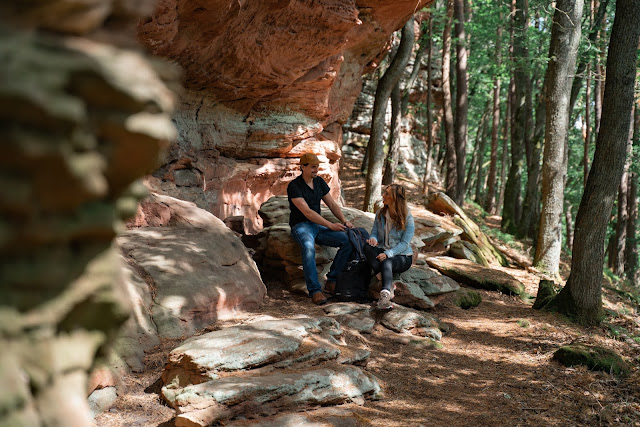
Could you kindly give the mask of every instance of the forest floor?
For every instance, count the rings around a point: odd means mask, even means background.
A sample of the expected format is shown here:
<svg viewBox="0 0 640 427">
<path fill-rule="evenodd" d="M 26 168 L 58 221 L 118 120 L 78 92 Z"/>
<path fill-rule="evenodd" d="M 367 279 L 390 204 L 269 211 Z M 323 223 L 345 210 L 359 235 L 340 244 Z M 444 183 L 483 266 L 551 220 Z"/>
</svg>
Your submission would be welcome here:
<svg viewBox="0 0 640 427">
<path fill-rule="evenodd" d="M 534 310 L 519 298 L 481 290 L 482 302 L 476 308 L 464 310 L 456 306 L 450 296 L 429 312 L 450 326 L 450 332 L 443 337 L 440 348 L 425 348 L 378 325 L 371 334 L 346 338 L 372 351 L 366 370 L 379 377 L 385 396 L 379 401 L 367 401 L 362 407 L 352 404 L 338 406 L 338 412 L 352 414 L 358 426 L 445 426 L 542 425 L 546 426 L 601 425 L 640 425 L 640 355 L 636 343 L 640 341 L 639 299 L 636 294 L 613 290 L 624 285 L 604 281 L 604 302 L 608 317 L 601 327 L 583 328 L 556 314 Z M 96 426 L 173 426 L 174 411 L 162 403 L 158 395 L 160 374 L 170 352 L 180 341 L 167 341 L 147 354 L 145 372 L 123 377 L 126 394 L 119 397 L 114 407 L 95 419 Z M 562 346 L 574 342 L 596 344 L 615 350 L 634 366 L 628 378 L 618 378 L 608 373 L 591 371 L 583 367 L 567 368 L 552 360 L 553 352 Z M 220 322 L 211 327 L 225 327 L 264 314 L 282 318 L 299 315 L 320 316 L 324 314 L 321 307 L 314 306 L 306 297 L 288 292 L 282 283 L 267 281 L 268 295 L 261 311 L 233 321 Z M 362 207 L 364 181 L 354 164 L 345 163 L 341 177 L 347 206 Z M 539 277 L 532 268 L 502 268 L 521 281 L 529 294 L 536 295 Z M 530 257 L 523 242 L 511 241 L 499 242 L 509 256 L 520 261 Z M 489 235 L 499 235 L 499 217 L 486 217 L 484 222 L 472 206 L 464 206 L 468 214 L 486 227 Z M 420 203 L 422 197 L 418 184 L 400 179 L 409 188 L 411 202 Z M 309 412 L 320 423 L 328 408 Z M 566 259 L 562 271 L 567 275 L 569 266 Z"/>
</svg>

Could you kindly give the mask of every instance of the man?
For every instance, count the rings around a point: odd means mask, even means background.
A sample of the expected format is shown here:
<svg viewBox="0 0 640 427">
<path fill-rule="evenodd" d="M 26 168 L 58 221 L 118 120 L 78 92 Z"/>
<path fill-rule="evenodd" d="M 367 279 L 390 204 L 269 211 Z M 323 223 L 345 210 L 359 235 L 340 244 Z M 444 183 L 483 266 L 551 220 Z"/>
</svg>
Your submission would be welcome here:
<svg viewBox="0 0 640 427">
<path fill-rule="evenodd" d="M 321 305 L 327 302 L 318 280 L 315 258 L 315 243 L 322 245 L 340 248 L 337 253 L 328 274 L 325 289 L 328 293 L 333 293 L 337 276 L 344 268 L 351 254 L 353 248 L 345 231 L 346 227 L 353 228 L 352 222 L 346 221 L 340 207 L 330 195 L 328 185 L 318 174 L 320 160 L 314 153 L 304 153 L 300 159 L 301 175 L 289 183 L 287 190 L 290 209 L 290 223 L 292 236 L 302 249 L 303 270 L 307 288 L 314 304 Z M 334 215 L 342 223 L 332 223 L 321 216 L 320 203 L 321 199 L 326 204 Z"/>
</svg>

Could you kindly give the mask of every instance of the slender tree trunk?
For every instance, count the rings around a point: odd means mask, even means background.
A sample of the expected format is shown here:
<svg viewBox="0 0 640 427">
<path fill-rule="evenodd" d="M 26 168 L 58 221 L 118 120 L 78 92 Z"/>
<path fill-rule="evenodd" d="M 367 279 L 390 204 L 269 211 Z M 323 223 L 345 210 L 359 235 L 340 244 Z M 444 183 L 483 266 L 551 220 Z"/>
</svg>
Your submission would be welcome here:
<svg viewBox="0 0 640 427">
<path fill-rule="evenodd" d="M 575 78 L 572 84 L 570 101 L 569 114 L 570 118 L 572 113 L 584 80 L 583 76 L 587 68 L 588 60 L 584 60 L 580 61 L 575 74 Z M 593 44 L 596 40 L 605 16 L 606 10 L 609 0 L 601 0 L 599 7 L 590 29 L 588 37 L 589 43 Z"/>
<path fill-rule="evenodd" d="M 572 213 L 572 204 L 567 204 L 565 211 L 565 215 L 567 246 L 570 252 L 573 250 L 573 241 L 574 233 Z"/>
<path fill-rule="evenodd" d="M 397 52 L 385 74 L 379 80 L 375 98 L 372 118 L 371 133 L 368 145 L 368 166 L 363 211 L 373 212 L 376 201 L 381 197 L 381 187 L 383 159 L 383 137 L 387 104 L 391 91 L 401 77 L 405 67 L 410 57 L 414 41 L 414 34 L 413 17 L 403 26 L 401 40 Z"/>
<path fill-rule="evenodd" d="M 500 97 L 501 81 L 497 72 L 494 79 L 493 92 L 493 108 L 492 125 L 491 150 L 489 172 L 487 183 L 487 193 L 484 206 L 486 212 L 492 213 L 495 209 L 497 165 L 498 145 L 499 122 L 500 116 Z M 501 64 L 501 49 L 502 27 L 498 25 L 496 39 L 496 68 L 499 69 Z M 500 14 L 500 21 L 502 21 L 502 14 Z"/>
<path fill-rule="evenodd" d="M 422 190 L 423 194 L 426 194 L 428 190 L 428 184 L 431 174 L 433 154 L 433 142 L 432 111 L 431 107 L 432 101 L 432 50 L 433 16 L 430 16 L 428 27 L 427 58 L 427 96 L 425 110 L 426 108 L 427 136 L 427 148 L 426 152 L 427 156 Z"/>
<path fill-rule="evenodd" d="M 443 38 L 442 65 L 442 77 L 445 133 L 446 145 L 446 177 L 445 182 L 446 188 L 446 192 L 454 201 L 457 194 L 457 165 L 454 132 L 453 114 L 452 109 L 451 84 L 450 78 L 451 68 L 451 25 L 453 14 L 453 0 L 447 0 L 447 18 L 444 23 Z"/>
<path fill-rule="evenodd" d="M 487 107 L 484 112 L 480 122 L 479 129 L 480 139 L 476 138 L 477 156 L 477 168 L 475 190 L 475 196 L 474 198 L 475 202 L 482 206 L 484 201 L 484 197 L 482 191 L 485 187 L 484 170 L 485 172 L 484 157 L 486 141 L 486 137 L 488 125 L 487 126 L 488 121 L 487 118 L 489 114 L 491 107 L 490 101 L 487 102 Z"/>
<path fill-rule="evenodd" d="M 513 78 L 509 82 L 508 99 L 505 113 L 503 131 L 503 139 L 502 158 L 500 174 L 500 183 L 498 199 L 496 206 L 496 209 L 500 209 L 503 205 L 505 190 L 506 178 L 509 160 L 509 142 L 511 109 L 513 88 Z"/>
<path fill-rule="evenodd" d="M 615 232 L 615 241 L 614 252 L 610 255 L 613 259 L 613 272 L 620 277 L 623 276 L 625 268 L 625 249 L 627 237 L 628 209 L 628 178 L 630 165 L 630 161 L 632 156 L 633 134 L 633 126 L 630 126 L 630 131 L 627 145 L 626 158 L 620 183 L 618 190 L 617 222 Z M 633 118 L 633 110 L 632 115 Z"/>
<path fill-rule="evenodd" d="M 398 81 L 391 92 L 391 102 L 392 110 L 389 143 L 389 148 L 385 163 L 385 167 L 382 181 L 383 185 L 389 185 L 394 182 L 399 158 L 399 150 L 401 129 L 402 117 L 401 112 L 402 94 Z"/>
<path fill-rule="evenodd" d="M 590 76 L 591 70 L 591 63 L 587 67 L 587 78 L 585 100 L 585 131 L 584 140 L 583 163 L 583 186 L 586 186 L 586 182 L 588 177 L 589 165 L 589 149 L 591 137 L 591 80 Z"/>
<path fill-rule="evenodd" d="M 628 204 L 627 241 L 625 253 L 625 276 L 631 281 L 634 286 L 640 286 L 638 271 L 638 242 L 637 237 L 638 215 L 638 178 L 637 167 L 633 167 L 629 177 L 628 190 L 629 188 Z M 635 149 L 640 145 L 640 100 L 634 110 L 634 128 L 633 145 Z M 638 160 L 637 156 L 633 156 L 631 163 L 633 166 Z"/>
<path fill-rule="evenodd" d="M 512 10 L 514 17 L 512 22 L 513 34 L 513 59 L 515 67 L 514 72 L 514 90 L 512 110 L 511 139 L 511 163 L 505 189 L 504 202 L 501 229 L 512 234 L 517 234 L 521 212 L 521 190 L 524 161 L 525 136 L 527 131 L 526 126 L 526 88 L 528 79 L 528 51 L 526 47 L 526 33 L 528 22 L 526 14 L 525 0 L 512 0 Z"/>
<path fill-rule="evenodd" d="M 624 167 L 633 101 L 637 61 L 637 48 L 640 41 L 640 3 L 636 0 L 617 0 L 615 16 L 609 45 L 602 121 L 596 144 L 596 148 L 592 166 L 576 218 L 573 255 L 570 275 L 566 285 L 556 297 L 550 302 L 549 307 L 575 319 L 580 323 L 588 325 L 600 324 L 602 312 L 601 287 L 606 229 L 609 222 L 615 195 L 615 190 L 619 183 Z"/>
<path fill-rule="evenodd" d="M 543 87 L 538 95 L 538 100 L 536 108 L 536 122 L 533 130 L 532 143 L 532 150 L 530 162 L 528 169 L 528 177 L 525 197 L 523 205 L 523 212 L 520 226 L 525 235 L 532 237 L 537 243 L 537 235 L 540 216 L 540 177 L 542 152 L 544 141 L 544 134 L 546 114 L 546 84 L 543 83 Z"/>
<path fill-rule="evenodd" d="M 534 262 L 537 268 L 553 276 L 558 275 L 562 239 L 561 228 L 561 220 L 564 202 L 564 184 L 566 172 L 566 144 L 569 120 L 569 98 L 581 31 L 580 27 L 584 0 L 558 0 L 553 18 L 552 32 L 549 53 L 549 61 L 546 78 L 547 84 L 547 99 L 546 124 L 542 174 L 542 207 L 539 232 Z"/>
<path fill-rule="evenodd" d="M 454 131 L 454 137 L 456 153 L 457 177 L 457 182 L 454 200 L 459 206 L 463 205 L 466 189 L 465 185 L 466 159 L 466 150 L 468 134 L 468 91 L 467 68 L 467 55 L 465 25 L 464 0 L 454 0 L 456 47 L 456 105 Z"/>
</svg>

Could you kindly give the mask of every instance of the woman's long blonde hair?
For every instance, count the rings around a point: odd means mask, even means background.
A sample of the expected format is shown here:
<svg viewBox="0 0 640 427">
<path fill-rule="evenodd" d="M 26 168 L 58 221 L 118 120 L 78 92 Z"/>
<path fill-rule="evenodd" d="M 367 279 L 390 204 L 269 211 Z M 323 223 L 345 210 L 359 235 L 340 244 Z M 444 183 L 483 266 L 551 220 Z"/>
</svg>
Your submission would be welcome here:
<svg viewBox="0 0 640 427">
<path fill-rule="evenodd" d="M 393 184 L 388 187 L 391 191 L 392 202 L 389 206 L 385 205 L 378 211 L 378 215 L 384 216 L 388 209 L 393 226 L 398 229 L 404 230 L 406 226 L 406 220 L 408 211 L 406 197 L 406 191 L 403 185 L 397 184 Z"/>
</svg>

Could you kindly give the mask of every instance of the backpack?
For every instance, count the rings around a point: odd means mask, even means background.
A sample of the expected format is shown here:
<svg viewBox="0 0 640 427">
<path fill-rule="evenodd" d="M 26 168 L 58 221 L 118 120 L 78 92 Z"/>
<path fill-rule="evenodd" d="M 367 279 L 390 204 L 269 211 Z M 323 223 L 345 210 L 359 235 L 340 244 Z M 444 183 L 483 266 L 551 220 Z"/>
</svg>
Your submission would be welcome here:
<svg viewBox="0 0 640 427">
<path fill-rule="evenodd" d="M 339 301 L 344 301 L 365 302 L 369 299 L 368 294 L 368 290 L 371 277 L 371 269 L 366 260 L 363 249 L 370 234 L 363 228 L 354 228 L 352 229 L 347 229 L 347 234 L 354 248 L 349 261 L 346 266 L 343 272 L 338 275 L 336 282 L 335 295 L 335 299 Z"/>
</svg>

